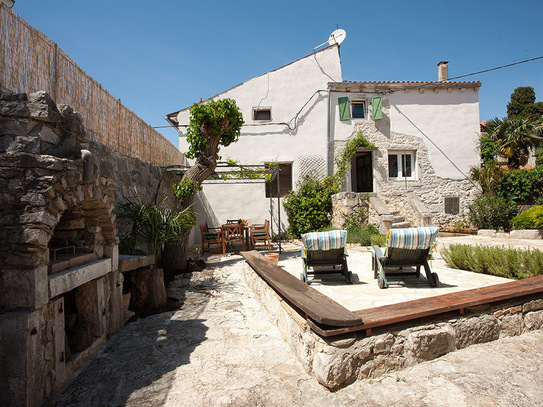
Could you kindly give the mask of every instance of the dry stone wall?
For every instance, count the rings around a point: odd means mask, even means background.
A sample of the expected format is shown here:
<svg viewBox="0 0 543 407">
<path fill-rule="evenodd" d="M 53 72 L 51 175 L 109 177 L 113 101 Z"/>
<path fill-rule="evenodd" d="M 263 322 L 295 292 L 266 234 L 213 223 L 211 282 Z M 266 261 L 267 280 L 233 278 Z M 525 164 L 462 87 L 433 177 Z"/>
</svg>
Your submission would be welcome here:
<svg viewBox="0 0 543 407">
<path fill-rule="evenodd" d="M 543 328 L 543 298 L 526 298 L 507 303 L 481 306 L 465 310 L 465 314 L 457 316 L 446 315 L 425 321 L 417 320 L 395 326 L 382 328 L 374 331 L 372 336 L 366 337 L 363 331 L 327 338 L 322 338 L 310 330 L 304 319 L 278 297 L 272 288 L 254 272 L 249 265 L 245 264 L 243 273 L 244 279 L 257 298 L 269 312 L 270 317 L 279 328 L 284 337 L 307 371 L 315 376 L 319 383 L 330 389 L 338 389 L 356 380 L 376 377 L 411 366 L 420 362 L 434 359 L 449 352 L 475 344 L 492 341 L 502 337 L 515 336 L 529 331 Z"/>
</svg>

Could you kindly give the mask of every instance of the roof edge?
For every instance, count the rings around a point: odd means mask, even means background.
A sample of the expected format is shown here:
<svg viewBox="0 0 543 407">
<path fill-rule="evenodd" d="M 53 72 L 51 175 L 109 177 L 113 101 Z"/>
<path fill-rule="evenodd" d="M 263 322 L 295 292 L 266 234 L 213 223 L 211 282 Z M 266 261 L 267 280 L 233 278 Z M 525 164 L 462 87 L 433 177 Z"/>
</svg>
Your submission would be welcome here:
<svg viewBox="0 0 543 407">
<path fill-rule="evenodd" d="M 339 49 L 339 44 L 332 44 L 320 50 L 312 52 L 304 56 L 275 69 L 266 72 L 262 74 L 240 83 L 219 93 L 212 96 L 207 99 L 201 101 L 200 103 L 204 103 L 208 101 L 217 97 L 222 94 L 230 91 L 254 79 L 261 77 L 270 73 L 278 71 L 307 58 L 325 51 L 331 48 L 335 47 Z M 181 112 L 186 110 L 191 107 L 189 106 L 174 112 L 170 113 L 165 116 L 167 121 L 173 120 L 173 117 L 176 116 Z"/>
</svg>

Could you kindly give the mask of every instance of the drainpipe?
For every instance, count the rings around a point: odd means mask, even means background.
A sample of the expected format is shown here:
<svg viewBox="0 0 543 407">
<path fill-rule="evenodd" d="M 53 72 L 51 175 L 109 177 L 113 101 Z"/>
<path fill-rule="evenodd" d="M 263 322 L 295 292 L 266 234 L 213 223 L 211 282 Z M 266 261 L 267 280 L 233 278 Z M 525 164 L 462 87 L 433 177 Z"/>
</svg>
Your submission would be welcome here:
<svg viewBox="0 0 543 407">
<path fill-rule="evenodd" d="M 330 116 L 331 112 L 331 102 L 330 98 L 331 94 L 331 88 L 330 84 L 328 84 L 327 93 L 327 128 L 326 159 L 326 163 L 327 175 L 331 175 L 330 164 L 330 155 L 331 147 L 330 149 L 331 137 L 331 132 L 330 128 L 331 120 Z"/>
</svg>

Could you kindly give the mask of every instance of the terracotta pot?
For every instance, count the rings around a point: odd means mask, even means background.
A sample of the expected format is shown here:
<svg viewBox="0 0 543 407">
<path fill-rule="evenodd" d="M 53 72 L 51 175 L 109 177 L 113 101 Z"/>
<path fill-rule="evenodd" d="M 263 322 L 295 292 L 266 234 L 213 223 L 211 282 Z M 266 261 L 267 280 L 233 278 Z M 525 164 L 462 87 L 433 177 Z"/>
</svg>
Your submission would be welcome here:
<svg viewBox="0 0 543 407">
<path fill-rule="evenodd" d="M 273 263 L 277 265 L 278 263 L 279 258 L 279 254 L 277 253 L 266 253 L 264 256 L 269 260 L 273 262 Z"/>
</svg>

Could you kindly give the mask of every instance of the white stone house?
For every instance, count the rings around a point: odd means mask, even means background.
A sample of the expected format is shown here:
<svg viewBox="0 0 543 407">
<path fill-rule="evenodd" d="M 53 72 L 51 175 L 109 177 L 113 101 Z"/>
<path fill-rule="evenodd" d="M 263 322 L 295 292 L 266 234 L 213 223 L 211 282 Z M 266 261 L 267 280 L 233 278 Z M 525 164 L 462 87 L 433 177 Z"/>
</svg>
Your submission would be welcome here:
<svg viewBox="0 0 543 407">
<path fill-rule="evenodd" d="M 479 158 L 476 150 L 479 128 L 478 82 L 449 82 L 445 76 L 438 81 L 418 82 L 343 81 L 338 45 L 332 45 L 275 70 L 269 72 L 215 95 L 211 99 L 234 98 L 243 113 L 245 121 L 239 141 L 220 151 L 224 159 L 231 158 L 243 164 L 264 164 L 277 161 L 281 164 L 281 197 L 303 176 L 310 172 L 322 175 L 333 174 L 335 157 L 351 137 L 361 131 L 368 140 L 376 145 L 374 149 L 360 149 L 353 158 L 351 172 L 345 181 L 344 192 L 371 193 L 371 212 L 374 222 L 384 222 L 388 228 L 402 214 L 412 225 L 432 224 L 440 226 L 461 220 L 464 209 L 472 199 L 476 188 L 468 179 L 469 167 L 478 164 Z M 223 223 L 228 219 L 245 218 L 251 223 L 262 223 L 264 219 L 271 219 L 277 232 L 276 200 L 268 199 L 274 192 L 261 183 L 231 185 L 205 184 L 199 202 L 200 222 L 206 220 L 215 225 Z M 179 129 L 179 149 L 186 152 L 186 126 L 189 122 L 189 107 L 167 115 L 167 120 Z M 447 75 L 447 63 L 439 63 L 440 75 Z M 281 216 L 281 230 L 289 225 L 284 211 Z"/>
</svg>

